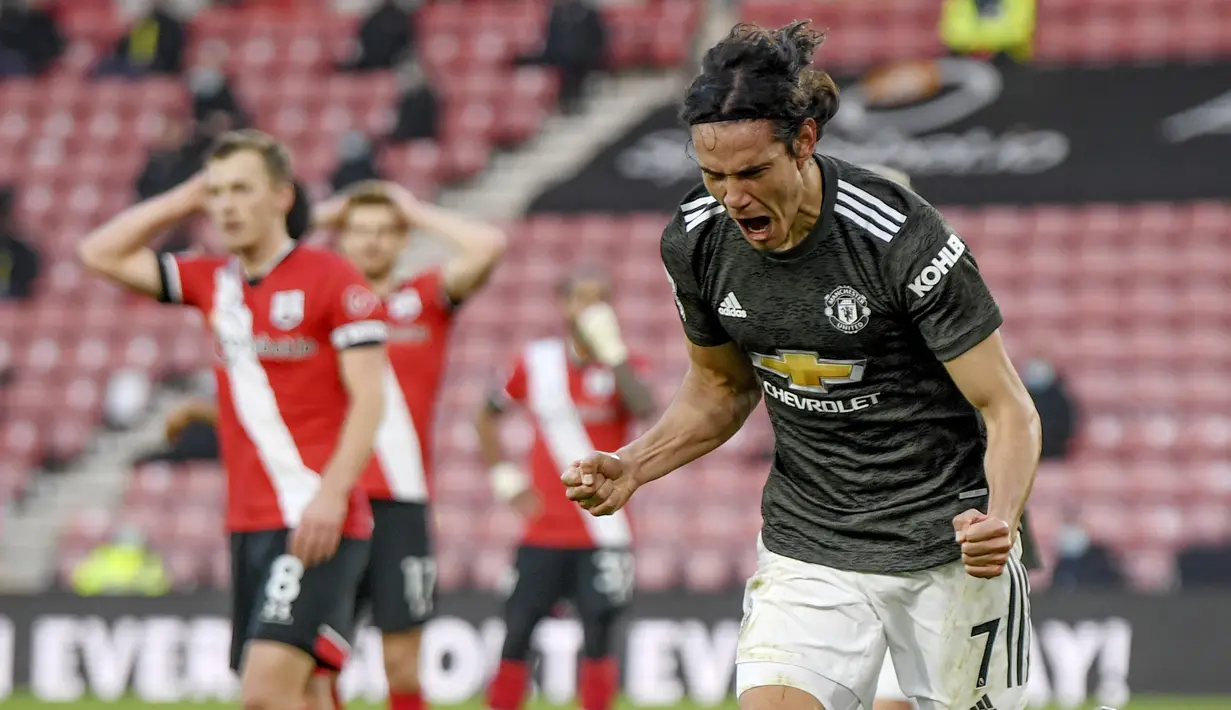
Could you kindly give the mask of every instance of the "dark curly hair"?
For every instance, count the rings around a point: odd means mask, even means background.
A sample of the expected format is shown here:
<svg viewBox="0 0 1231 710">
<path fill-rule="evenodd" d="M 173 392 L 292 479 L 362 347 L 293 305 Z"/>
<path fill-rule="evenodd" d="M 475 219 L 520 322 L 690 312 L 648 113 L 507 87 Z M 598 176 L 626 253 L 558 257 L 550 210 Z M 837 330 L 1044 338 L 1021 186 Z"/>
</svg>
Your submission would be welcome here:
<svg viewBox="0 0 1231 710">
<path fill-rule="evenodd" d="M 826 72 L 810 68 L 814 54 L 825 38 L 825 34 L 812 28 L 809 20 L 802 20 L 773 30 L 746 23 L 735 24 L 728 36 L 709 49 L 703 59 L 701 71 L 688 88 L 679 118 L 689 126 L 725 121 L 769 119 L 775 123 L 774 136 L 793 152 L 793 142 L 806 119 L 814 119 L 818 127 L 818 139 L 824 126 L 837 112 L 839 105 L 839 91 L 832 78 Z"/>
</svg>

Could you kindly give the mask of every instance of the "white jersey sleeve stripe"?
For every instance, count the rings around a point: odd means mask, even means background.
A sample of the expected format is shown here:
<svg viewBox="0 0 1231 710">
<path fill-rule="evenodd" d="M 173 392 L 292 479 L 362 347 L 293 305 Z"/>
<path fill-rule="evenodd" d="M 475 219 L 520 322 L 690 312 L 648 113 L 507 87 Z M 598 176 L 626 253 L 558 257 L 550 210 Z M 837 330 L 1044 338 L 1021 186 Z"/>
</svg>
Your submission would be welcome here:
<svg viewBox="0 0 1231 710">
<path fill-rule="evenodd" d="M 718 201 L 712 196 L 707 195 L 707 196 L 685 203 L 680 206 L 681 211 L 688 212 L 706 205 L 714 204 Z"/>
<path fill-rule="evenodd" d="M 387 340 L 387 324 L 378 320 L 371 320 L 367 321 L 357 321 L 345 324 L 334 329 L 331 334 L 330 338 L 335 350 L 341 350 L 361 344 L 382 343 Z"/>
<path fill-rule="evenodd" d="M 707 210 L 691 214 L 685 216 L 685 227 L 686 231 L 691 231 L 696 227 L 713 217 L 724 212 L 724 206 L 718 205 Z"/>
<path fill-rule="evenodd" d="M 839 191 L 837 194 L 837 200 L 854 211 L 857 212 L 867 219 L 875 223 L 891 234 L 895 234 L 900 230 L 900 225 L 886 218 L 882 214 L 851 197 L 845 192 Z"/>
<path fill-rule="evenodd" d="M 165 253 L 160 257 L 166 282 L 165 286 L 168 292 L 164 294 L 169 302 L 179 304 L 183 303 L 183 295 L 182 282 L 178 263 L 173 254 Z"/>
<path fill-rule="evenodd" d="M 556 338 L 532 342 L 527 346 L 525 360 L 528 390 L 528 405 L 537 420 L 544 440 L 558 470 L 562 472 L 571 462 L 586 457 L 595 450 L 571 395 L 565 342 Z M 631 531 L 623 510 L 609 516 L 595 517 L 579 506 L 575 506 L 597 547 L 621 547 L 631 544 Z"/>
<path fill-rule="evenodd" d="M 834 212 L 852 221 L 873 236 L 886 242 L 890 242 L 893 239 L 893 235 L 889 234 L 851 210 L 844 205 L 839 204 L 834 206 Z"/>
<path fill-rule="evenodd" d="M 244 302 L 242 283 L 234 269 L 221 268 L 216 270 L 212 325 L 224 353 L 225 367 L 236 415 L 246 434 L 254 446 L 274 490 L 284 522 L 289 529 L 297 526 L 305 509 L 320 488 L 320 476 L 306 467 L 291 433 L 279 410 L 276 398 L 266 372 L 259 360 L 253 342 L 253 314 Z"/>
<path fill-rule="evenodd" d="M 407 502 L 426 502 L 428 494 L 422 448 L 405 396 L 397 379 L 391 368 L 387 368 L 384 377 L 385 401 L 382 422 L 376 434 L 375 452 L 387 485 L 393 500 Z"/>
<path fill-rule="evenodd" d="M 881 200 L 862 189 L 844 180 L 839 180 L 839 190 L 844 191 L 855 197 L 859 198 L 868 205 L 878 210 L 888 217 L 901 224 L 906 221 L 906 216 Z"/>
</svg>

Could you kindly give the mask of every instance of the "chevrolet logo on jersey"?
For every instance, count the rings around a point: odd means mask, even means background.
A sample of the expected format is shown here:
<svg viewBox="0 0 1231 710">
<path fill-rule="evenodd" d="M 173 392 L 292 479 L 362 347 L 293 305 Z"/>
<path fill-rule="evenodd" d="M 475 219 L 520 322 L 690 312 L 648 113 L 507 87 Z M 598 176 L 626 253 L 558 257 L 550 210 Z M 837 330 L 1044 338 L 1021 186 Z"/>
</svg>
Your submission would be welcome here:
<svg viewBox="0 0 1231 710">
<path fill-rule="evenodd" d="M 814 352 L 787 350 L 779 350 L 776 355 L 752 353 L 752 363 L 756 368 L 786 378 L 788 389 L 812 393 L 827 393 L 830 386 L 853 383 L 861 381 L 866 367 L 866 360 L 832 360 L 822 359 Z"/>
</svg>

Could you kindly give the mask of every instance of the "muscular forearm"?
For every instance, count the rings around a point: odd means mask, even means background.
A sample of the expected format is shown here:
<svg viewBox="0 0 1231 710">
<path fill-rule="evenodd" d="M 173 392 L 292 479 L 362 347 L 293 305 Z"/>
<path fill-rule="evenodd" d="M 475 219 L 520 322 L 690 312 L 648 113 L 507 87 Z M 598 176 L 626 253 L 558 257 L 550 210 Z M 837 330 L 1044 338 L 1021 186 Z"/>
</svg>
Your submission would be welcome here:
<svg viewBox="0 0 1231 710">
<path fill-rule="evenodd" d="M 639 485 L 655 480 L 719 447 L 738 431 L 759 401 L 760 391 L 756 389 L 736 391 L 708 383 L 691 369 L 677 394 L 659 421 L 646 433 L 621 449 L 618 454 L 634 473 L 634 478 Z"/>
<path fill-rule="evenodd" d="M 1000 411 L 984 411 L 984 417 L 988 432 L 988 447 L 985 459 L 985 467 L 989 489 L 989 515 L 1007 521 L 1016 528 L 1019 523 L 1034 480 L 1040 453 L 1041 433 L 1038 416 L 1032 406 L 1024 404 L 1020 406 L 1006 406 Z"/>
<path fill-rule="evenodd" d="M 384 404 L 382 391 L 378 388 L 358 396 L 352 393 L 351 402 L 342 430 L 337 448 L 322 473 L 322 486 L 340 495 L 349 495 L 371 458 L 376 433 L 382 421 Z"/>
<path fill-rule="evenodd" d="M 146 246 L 161 231 L 192 214 L 198 206 L 192 195 L 194 187 L 190 182 L 126 209 L 86 237 L 79 245 L 79 254 L 83 263 L 96 270 L 104 270 L 108 264 L 125 259 Z"/>
</svg>

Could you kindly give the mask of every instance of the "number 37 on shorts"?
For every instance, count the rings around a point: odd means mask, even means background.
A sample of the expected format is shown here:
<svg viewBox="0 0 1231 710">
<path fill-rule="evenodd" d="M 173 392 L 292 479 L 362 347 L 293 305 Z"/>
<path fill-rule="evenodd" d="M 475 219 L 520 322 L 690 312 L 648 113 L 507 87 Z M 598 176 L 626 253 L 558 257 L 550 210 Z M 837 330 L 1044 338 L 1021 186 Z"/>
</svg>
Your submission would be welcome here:
<svg viewBox="0 0 1231 710">
<path fill-rule="evenodd" d="M 960 562 L 918 572 L 895 575 L 877 575 L 833 569 L 780 556 L 760 546 L 757 571 L 747 586 L 737 657 L 737 693 L 759 686 L 788 685 L 812 694 L 829 710 L 871 708 L 886 652 L 891 653 L 902 693 L 915 699 L 921 710 L 1022 710 L 1026 707 L 1031 626 L 1026 571 L 1016 556 L 1001 576 L 988 580 L 968 576 Z"/>
</svg>

